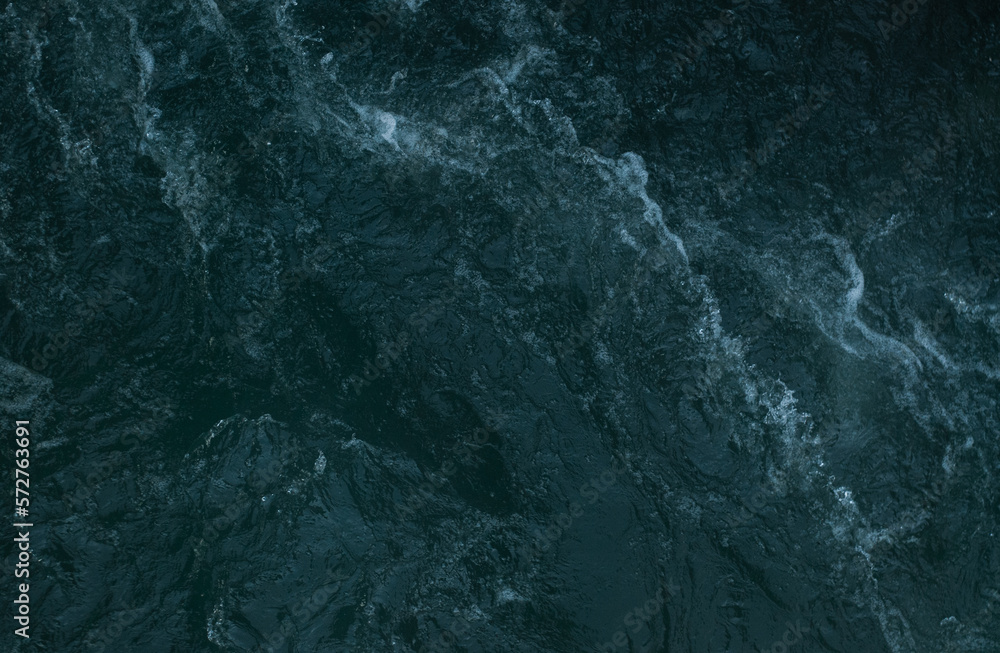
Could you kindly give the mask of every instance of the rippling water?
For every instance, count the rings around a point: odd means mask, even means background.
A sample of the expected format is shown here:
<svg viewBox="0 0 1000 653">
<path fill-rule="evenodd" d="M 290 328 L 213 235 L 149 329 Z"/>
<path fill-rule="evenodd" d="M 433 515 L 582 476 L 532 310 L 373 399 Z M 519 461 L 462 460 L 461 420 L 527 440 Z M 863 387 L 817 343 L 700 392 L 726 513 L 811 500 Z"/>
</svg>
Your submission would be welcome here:
<svg viewBox="0 0 1000 653">
<path fill-rule="evenodd" d="M 0 109 L 4 414 L 34 424 L 32 637 L 5 636 L 20 651 L 331 651 L 1000 652 L 1000 457 L 998 397 L 1000 382 L 1000 11 L 993 0 L 881 2 L 542 2 L 448 3 L 414 0 L 348 4 L 302 0 L 102 2 L 10 2 L 1 15 Z"/>
</svg>

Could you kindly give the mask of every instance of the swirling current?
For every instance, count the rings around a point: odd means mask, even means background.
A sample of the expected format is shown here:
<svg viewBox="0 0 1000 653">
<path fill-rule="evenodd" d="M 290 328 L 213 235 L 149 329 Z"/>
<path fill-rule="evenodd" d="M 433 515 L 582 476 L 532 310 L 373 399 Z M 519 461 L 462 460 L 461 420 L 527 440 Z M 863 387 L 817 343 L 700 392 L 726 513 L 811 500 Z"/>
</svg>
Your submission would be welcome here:
<svg viewBox="0 0 1000 653">
<path fill-rule="evenodd" d="M 14 540 L 25 527 L 4 527 L 3 650 L 76 652 L 392 652 L 936 653 L 1000 652 L 1000 6 L 993 0 L 829 0 L 499 0 L 495 2 L 266 0 L 13 0 L 0 11 L 0 234 L 5 496 L 30 518 L 30 549 Z M 15 421 L 30 423 L 30 454 L 15 452 Z M 30 472 L 30 496 L 15 489 L 15 462 Z M 15 577 L 16 565 L 29 549 L 31 578 Z"/>
</svg>

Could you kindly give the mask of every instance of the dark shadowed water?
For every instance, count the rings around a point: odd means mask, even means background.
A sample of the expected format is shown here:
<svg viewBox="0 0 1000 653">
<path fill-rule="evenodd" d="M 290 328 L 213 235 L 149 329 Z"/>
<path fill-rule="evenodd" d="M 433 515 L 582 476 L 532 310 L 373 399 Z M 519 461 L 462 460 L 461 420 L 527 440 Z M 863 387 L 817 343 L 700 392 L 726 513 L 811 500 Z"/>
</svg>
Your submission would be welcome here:
<svg viewBox="0 0 1000 653">
<path fill-rule="evenodd" d="M 325 2 L 316 0 L 14 1 L 0 12 L 0 282 L 5 492 L 13 503 L 14 419 L 31 421 L 31 639 L 15 636 L 15 527 L 3 539 L 4 652 L 334 652 L 995 653 L 1000 651 L 1000 9 L 995 0 L 665 1 L 556 0 Z"/>
</svg>

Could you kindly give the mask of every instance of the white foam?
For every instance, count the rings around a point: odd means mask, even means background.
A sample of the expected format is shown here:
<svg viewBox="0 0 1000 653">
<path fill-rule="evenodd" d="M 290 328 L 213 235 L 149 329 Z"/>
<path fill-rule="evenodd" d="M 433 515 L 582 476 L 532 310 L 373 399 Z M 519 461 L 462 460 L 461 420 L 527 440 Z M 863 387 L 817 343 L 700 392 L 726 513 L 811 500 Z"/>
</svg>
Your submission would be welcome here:
<svg viewBox="0 0 1000 653">
<path fill-rule="evenodd" d="M 318 475 L 323 473 L 327 465 L 327 460 L 323 452 L 321 450 L 314 464 L 314 472 Z"/>
<path fill-rule="evenodd" d="M 674 245 L 686 264 L 690 263 L 682 240 L 668 229 L 663 220 L 663 215 L 659 204 L 650 199 L 646 190 L 648 176 L 643 159 L 637 154 L 626 152 L 617 162 L 616 174 L 618 179 L 629 191 L 644 203 L 644 220 L 655 228 L 663 245 L 668 241 Z"/>
<path fill-rule="evenodd" d="M 914 328 L 914 339 L 932 355 L 942 366 L 950 371 L 956 371 L 959 369 L 950 358 L 941 352 L 936 341 L 929 335 L 928 331 L 921 322 L 917 321 Z"/>
<path fill-rule="evenodd" d="M 137 57 L 141 66 L 143 86 L 148 89 L 150 78 L 155 70 L 155 59 L 151 51 L 142 45 L 140 40 L 137 44 Z"/>
<path fill-rule="evenodd" d="M 874 357 L 895 359 L 908 369 L 909 383 L 914 382 L 917 372 L 922 371 L 923 365 L 919 358 L 907 345 L 892 337 L 874 331 L 857 314 L 865 289 L 865 277 L 847 241 L 843 238 L 824 233 L 811 240 L 830 245 L 848 276 L 849 287 L 837 312 L 826 310 L 811 297 L 807 301 L 816 319 L 816 326 L 829 338 L 835 342 L 845 351 L 860 358 Z M 852 335 L 852 328 L 863 337 L 860 341 Z M 806 267 L 808 271 L 818 274 L 817 270 Z"/>
<path fill-rule="evenodd" d="M 498 590 L 496 601 L 498 605 L 501 605 L 512 602 L 524 602 L 527 600 L 521 594 L 510 588 L 505 587 Z"/>
<path fill-rule="evenodd" d="M 380 135 L 383 139 L 391 144 L 398 150 L 399 146 L 393 135 L 395 131 L 397 122 L 396 117 L 388 112 L 380 111 L 377 116 L 379 121 L 382 125 Z"/>
<path fill-rule="evenodd" d="M 624 224 L 620 224 L 618 232 L 622 242 L 626 244 L 639 253 L 644 256 L 646 252 L 645 248 L 641 247 L 634 238 L 628 231 Z"/>
</svg>

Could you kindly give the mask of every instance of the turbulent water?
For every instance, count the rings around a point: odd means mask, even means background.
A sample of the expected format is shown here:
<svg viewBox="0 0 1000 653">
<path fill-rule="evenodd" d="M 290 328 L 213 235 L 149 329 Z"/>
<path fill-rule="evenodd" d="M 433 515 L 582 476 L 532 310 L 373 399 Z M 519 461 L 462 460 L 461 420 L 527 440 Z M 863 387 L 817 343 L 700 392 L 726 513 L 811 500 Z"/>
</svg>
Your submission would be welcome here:
<svg viewBox="0 0 1000 653">
<path fill-rule="evenodd" d="M 651 2 L 503 0 L 496 2 L 253 0 L 16 2 L 0 13 L 0 209 L 2 216 L 3 413 L 32 424 L 32 639 L 12 635 L 15 547 L 4 537 L 4 650 L 92 651 L 651 652 L 1000 652 L 1000 192 L 1000 11 L 994 0 Z"/>
</svg>

